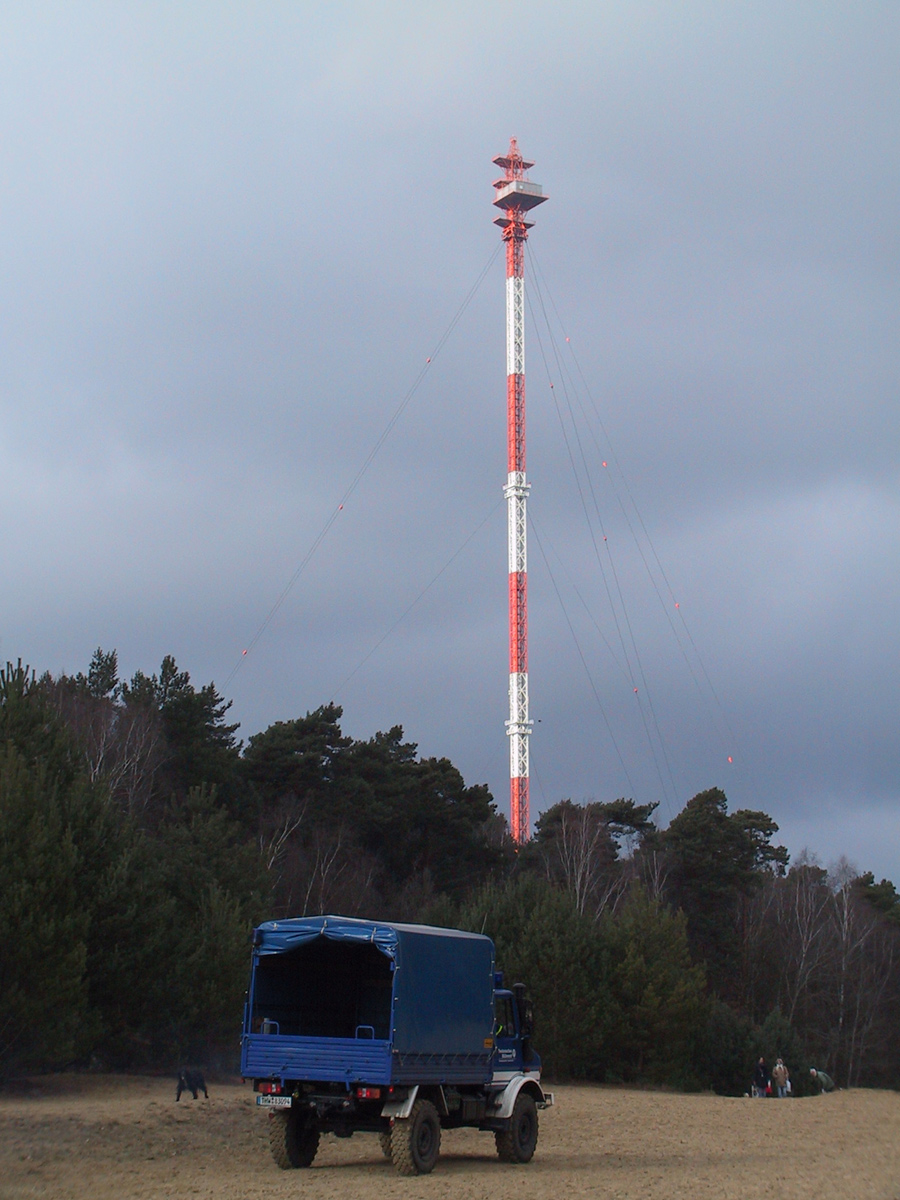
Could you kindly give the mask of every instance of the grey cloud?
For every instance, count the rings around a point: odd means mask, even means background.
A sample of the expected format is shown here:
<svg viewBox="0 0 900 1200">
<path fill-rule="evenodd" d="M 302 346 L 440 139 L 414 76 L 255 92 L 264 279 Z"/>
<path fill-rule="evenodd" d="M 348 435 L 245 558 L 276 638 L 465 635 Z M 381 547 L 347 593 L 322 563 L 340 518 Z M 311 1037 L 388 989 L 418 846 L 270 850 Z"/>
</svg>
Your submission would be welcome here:
<svg viewBox="0 0 900 1200">
<path fill-rule="evenodd" d="M 244 735 L 335 697 L 357 737 L 400 721 L 425 753 L 446 754 L 506 804 L 506 598 L 503 266 L 496 264 L 325 541 L 246 660 L 244 649 L 325 524 L 498 242 L 490 206 L 493 157 L 515 132 L 549 195 L 530 241 L 529 298 L 540 313 L 535 264 L 570 336 L 607 432 L 578 419 L 656 721 L 635 699 L 612 618 L 533 324 L 528 329 L 529 460 L 535 533 L 530 548 L 534 804 L 632 793 L 670 817 L 693 792 L 718 783 L 736 805 L 770 810 L 796 853 L 806 844 L 827 862 L 850 845 L 860 867 L 898 876 L 891 838 L 897 810 L 895 585 L 900 571 L 896 461 L 897 339 L 897 6 L 714 4 L 457 5 L 439 15 L 413 4 L 305 6 L 7 6 L 2 19 L 0 237 L 0 536 L 5 551 L 0 652 L 51 669 L 83 669 L 95 645 L 118 646 L 123 670 L 152 669 L 169 652 L 199 680 L 228 678 Z M 690 626 L 687 664 L 630 538 L 613 484 L 633 496 Z M 543 332 L 557 402 L 565 406 L 561 379 Z M 373 649 L 442 569 L 443 573 L 378 649 Z M 565 610 L 537 546 L 542 537 Z"/>
</svg>

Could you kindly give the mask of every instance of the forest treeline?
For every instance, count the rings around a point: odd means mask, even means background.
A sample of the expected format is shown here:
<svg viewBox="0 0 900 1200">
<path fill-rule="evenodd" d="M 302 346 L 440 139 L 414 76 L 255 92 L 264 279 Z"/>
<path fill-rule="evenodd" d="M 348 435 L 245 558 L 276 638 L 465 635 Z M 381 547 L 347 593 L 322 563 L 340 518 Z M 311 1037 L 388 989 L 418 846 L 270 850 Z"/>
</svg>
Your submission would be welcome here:
<svg viewBox="0 0 900 1200">
<path fill-rule="evenodd" d="M 786 1058 L 799 1092 L 808 1086 L 810 1065 L 827 1070 L 843 1085 L 896 1085 L 900 1072 L 900 899 L 892 883 L 841 865 L 828 872 L 810 858 L 790 863 L 773 820 L 762 811 L 732 810 L 718 787 L 694 796 L 664 830 L 654 820 L 655 807 L 623 798 L 579 804 L 563 799 L 539 817 L 532 842 L 516 848 L 486 786 L 468 786 L 448 759 L 421 758 L 398 725 L 361 742 L 341 733 L 341 708 L 331 704 L 239 741 L 226 701 L 212 684 L 197 688 L 168 656 L 157 673 L 120 680 L 116 653 L 97 649 L 85 674 L 38 677 L 20 663 L 0 670 L 0 1073 L 78 1066 L 113 1069 L 168 1065 L 187 1059 L 234 1067 L 249 958 L 249 931 L 261 919 L 322 912 L 453 925 L 492 935 L 506 976 L 527 982 L 538 1012 L 538 1044 L 550 1076 L 745 1092 L 757 1055 Z"/>
</svg>

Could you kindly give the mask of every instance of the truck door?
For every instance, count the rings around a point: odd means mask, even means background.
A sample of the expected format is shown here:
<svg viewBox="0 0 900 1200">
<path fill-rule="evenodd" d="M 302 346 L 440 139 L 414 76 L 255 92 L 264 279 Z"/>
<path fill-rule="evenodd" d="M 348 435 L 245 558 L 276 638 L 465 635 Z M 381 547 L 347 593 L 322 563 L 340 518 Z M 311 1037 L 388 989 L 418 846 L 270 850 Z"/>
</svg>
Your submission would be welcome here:
<svg viewBox="0 0 900 1200">
<path fill-rule="evenodd" d="M 512 993 L 508 991 L 496 991 L 494 997 L 495 1013 L 494 1036 L 493 1075 L 495 1081 L 507 1072 L 511 1074 L 523 1070 L 522 1048 L 518 1025 L 518 1014 Z"/>
</svg>

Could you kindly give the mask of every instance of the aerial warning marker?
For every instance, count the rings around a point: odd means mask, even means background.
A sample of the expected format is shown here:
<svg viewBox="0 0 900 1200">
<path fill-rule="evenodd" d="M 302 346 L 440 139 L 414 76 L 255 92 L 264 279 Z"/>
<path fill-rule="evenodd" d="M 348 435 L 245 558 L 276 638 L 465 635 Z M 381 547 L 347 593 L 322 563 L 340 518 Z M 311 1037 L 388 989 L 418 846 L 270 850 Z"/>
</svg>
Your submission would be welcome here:
<svg viewBox="0 0 900 1200">
<path fill-rule="evenodd" d="M 525 177 L 534 164 L 523 159 L 513 136 L 507 154 L 492 161 L 505 172 L 494 184 L 496 192 L 493 202 L 502 212 L 493 222 L 501 228 L 506 247 L 507 411 L 507 444 L 508 474 L 504 490 L 508 511 L 509 605 L 509 719 L 505 724 L 510 741 L 510 825 L 513 838 L 521 845 L 530 837 L 528 741 L 533 723 L 529 717 L 527 646 L 527 592 L 526 505 L 529 486 L 526 481 L 525 428 L 524 303 L 524 251 L 529 229 L 534 225 L 525 215 L 546 200 L 541 187 Z"/>
</svg>

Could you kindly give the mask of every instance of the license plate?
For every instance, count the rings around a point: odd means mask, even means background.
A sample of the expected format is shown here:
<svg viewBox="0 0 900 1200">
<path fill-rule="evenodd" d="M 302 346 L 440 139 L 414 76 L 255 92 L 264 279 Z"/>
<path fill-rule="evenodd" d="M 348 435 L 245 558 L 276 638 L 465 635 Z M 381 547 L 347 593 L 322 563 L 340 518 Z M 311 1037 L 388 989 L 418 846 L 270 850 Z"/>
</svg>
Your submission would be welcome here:
<svg viewBox="0 0 900 1200">
<path fill-rule="evenodd" d="M 257 1095 L 256 1100 L 257 1106 L 272 1108 L 289 1108 L 292 1104 L 292 1096 L 266 1095 Z"/>
</svg>

